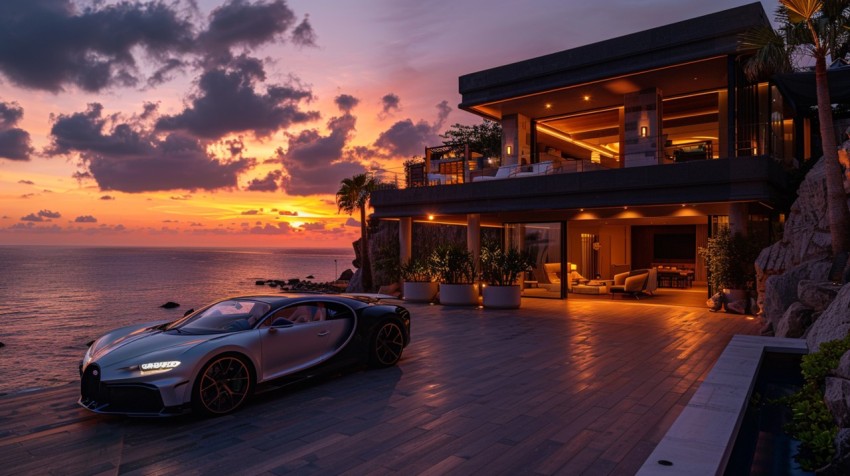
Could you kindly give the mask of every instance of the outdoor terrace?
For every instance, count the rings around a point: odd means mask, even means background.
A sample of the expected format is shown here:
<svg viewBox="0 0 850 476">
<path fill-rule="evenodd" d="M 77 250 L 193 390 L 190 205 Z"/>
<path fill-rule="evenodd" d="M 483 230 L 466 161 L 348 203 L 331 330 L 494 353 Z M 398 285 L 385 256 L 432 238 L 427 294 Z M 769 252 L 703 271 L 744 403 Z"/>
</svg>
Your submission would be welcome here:
<svg viewBox="0 0 850 476">
<path fill-rule="evenodd" d="M 74 384 L 15 395 L 0 396 L 0 467 L 22 474 L 202 474 L 209 473 L 258 474 L 308 473 L 346 474 L 633 474 L 645 461 L 692 396 L 734 334 L 757 334 L 759 321 L 745 316 L 709 312 L 700 308 L 620 301 L 557 301 L 525 299 L 521 310 L 503 311 L 408 304 L 413 314 L 413 339 L 398 367 L 384 370 L 349 373 L 263 395 L 234 415 L 212 419 L 134 419 L 93 415 L 75 405 L 78 389 Z"/>
</svg>

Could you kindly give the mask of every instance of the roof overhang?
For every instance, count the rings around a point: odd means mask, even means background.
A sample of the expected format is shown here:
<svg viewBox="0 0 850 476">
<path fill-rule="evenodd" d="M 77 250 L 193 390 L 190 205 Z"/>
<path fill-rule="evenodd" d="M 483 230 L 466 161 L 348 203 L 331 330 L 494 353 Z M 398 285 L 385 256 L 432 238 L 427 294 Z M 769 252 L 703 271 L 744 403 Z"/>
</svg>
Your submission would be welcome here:
<svg viewBox="0 0 850 476">
<path fill-rule="evenodd" d="M 772 79 L 786 100 L 797 113 L 802 112 L 817 105 L 815 71 L 810 71 L 775 75 Z M 829 88 L 831 104 L 841 103 L 846 104 L 850 103 L 850 66 L 827 70 L 827 79 Z"/>
<path fill-rule="evenodd" d="M 659 84 L 664 77 L 693 78 L 708 77 L 707 71 L 717 72 L 718 66 L 725 77 L 727 57 L 740 55 L 739 38 L 742 33 L 756 27 L 771 26 L 760 2 L 743 6 L 560 52 L 461 76 L 459 80 L 459 91 L 462 96 L 461 108 L 492 119 L 500 119 L 501 115 L 519 111 L 521 101 L 533 96 L 571 90 L 580 97 L 584 96 L 581 87 L 606 81 L 608 88 L 622 96 L 630 86 L 634 92 L 645 88 L 645 83 Z M 691 90 L 705 90 L 717 87 L 717 84 L 700 86 L 691 84 Z M 628 83 L 639 75 L 653 74 L 633 86 Z M 596 103 L 593 107 L 606 107 Z"/>
</svg>

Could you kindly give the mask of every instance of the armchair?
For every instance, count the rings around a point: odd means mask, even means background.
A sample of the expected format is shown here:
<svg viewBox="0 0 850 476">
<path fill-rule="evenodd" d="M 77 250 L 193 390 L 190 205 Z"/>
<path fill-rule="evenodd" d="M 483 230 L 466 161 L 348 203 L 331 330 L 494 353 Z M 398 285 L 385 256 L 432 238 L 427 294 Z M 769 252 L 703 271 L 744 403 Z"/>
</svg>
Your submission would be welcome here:
<svg viewBox="0 0 850 476">
<path fill-rule="evenodd" d="M 618 294 L 629 294 L 639 300 L 639 295 L 645 291 L 649 276 L 649 270 L 642 269 L 616 274 L 614 277 L 614 283 L 610 288 L 611 295 Z"/>
</svg>

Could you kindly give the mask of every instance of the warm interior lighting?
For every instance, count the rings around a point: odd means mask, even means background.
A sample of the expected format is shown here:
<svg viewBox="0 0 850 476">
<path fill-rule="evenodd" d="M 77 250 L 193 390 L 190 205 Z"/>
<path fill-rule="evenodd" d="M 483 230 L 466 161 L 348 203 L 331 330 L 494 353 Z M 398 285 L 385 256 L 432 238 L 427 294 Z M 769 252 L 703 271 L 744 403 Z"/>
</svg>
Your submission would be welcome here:
<svg viewBox="0 0 850 476">
<path fill-rule="evenodd" d="M 584 95 L 583 98 L 584 101 L 590 101 L 590 96 L 588 95 Z"/>
<path fill-rule="evenodd" d="M 601 163 L 601 156 L 599 152 L 594 150 L 592 151 L 591 152 L 591 163 Z"/>
<path fill-rule="evenodd" d="M 577 271 L 577 264 L 570 263 L 570 271 Z"/>
<path fill-rule="evenodd" d="M 511 155 L 513 150 L 511 145 L 507 145 L 506 148 L 506 154 L 510 156 Z"/>
<path fill-rule="evenodd" d="M 648 127 L 646 126 L 641 126 L 640 129 L 640 136 L 645 138 L 646 137 L 648 136 Z"/>
<path fill-rule="evenodd" d="M 552 104 L 550 103 L 546 103 L 545 106 L 546 109 L 550 109 L 552 108 Z"/>
<path fill-rule="evenodd" d="M 430 215 L 429 213 L 428 218 L 428 220 L 431 221 L 435 220 L 434 219 L 434 215 Z"/>
<path fill-rule="evenodd" d="M 546 126 L 542 124 L 537 124 L 537 131 L 552 136 L 591 151 L 597 151 L 602 156 L 612 158 L 619 160 L 617 155 L 613 152 L 600 147 L 595 146 L 586 142 L 578 140 L 572 138 L 570 134 L 562 132 L 549 126 Z"/>
</svg>

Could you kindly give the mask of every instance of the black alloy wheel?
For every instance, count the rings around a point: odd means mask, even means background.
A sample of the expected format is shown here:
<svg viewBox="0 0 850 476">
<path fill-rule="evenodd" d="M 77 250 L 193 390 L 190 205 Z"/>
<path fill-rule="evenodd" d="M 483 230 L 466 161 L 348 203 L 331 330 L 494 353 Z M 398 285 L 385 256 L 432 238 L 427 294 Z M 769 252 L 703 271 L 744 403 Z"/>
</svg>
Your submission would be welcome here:
<svg viewBox="0 0 850 476">
<path fill-rule="evenodd" d="M 373 366 L 380 368 L 389 367 L 394 365 L 400 360 L 404 347 L 404 336 L 401 328 L 396 322 L 388 321 L 381 324 L 373 336 L 371 348 L 371 361 Z"/>
<path fill-rule="evenodd" d="M 193 405 L 199 412 L 208 415 L 223 415 L 234 411 L 244 404 L 250 394 L 252 387 L 252 375 L 244 358 L 232 355 L 223 355 L 215 358 L 206 364 L 199 375 L 194 388 Z"/>
</svg>

